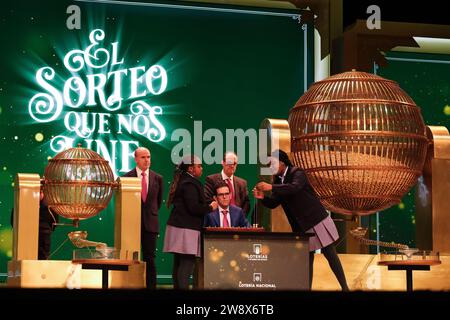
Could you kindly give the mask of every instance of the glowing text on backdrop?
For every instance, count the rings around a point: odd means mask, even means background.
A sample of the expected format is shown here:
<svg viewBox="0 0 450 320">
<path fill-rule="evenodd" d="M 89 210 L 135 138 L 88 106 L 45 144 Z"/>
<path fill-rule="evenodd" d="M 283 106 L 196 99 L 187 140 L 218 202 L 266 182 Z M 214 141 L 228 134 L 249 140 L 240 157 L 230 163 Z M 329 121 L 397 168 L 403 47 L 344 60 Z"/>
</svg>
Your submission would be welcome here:
<svg viewBox="0 0 450 320">
<path fill-rule="evenodd" d="M 72 75 L 62 85 L 54 69 L 49 66 L 41 67 L 36 73 L 36 80 L 42 91 L 34 95 L 29 101 L 28 110 L 31 117 L 37 122 L 46 123 L 61 119 L 66 129 L 75 135 L 59 135 L 52 138 L 49 145 L 54 152 L 59 152 L 67 148 L 73 147 L 77 139 L 83 139 L 87 148 L 93 148 L 95 143 L 97 151 L 109 161 L 115 172 L 116 146 L 119 141 L 121 148 L 121 168 L 116 168 L 123 172 L 128 172 L 132 146 L 138 146 L 138 142 L 133 140 L 112 140 L 108 139 L 113 133 L 115 137 L 125 134 L 132 136 L 139 135 L 153 142 L 161 142 L 166 136 L 166 130 L 158 118 L 163 114 L 163 109 L 159 106 L 152 106 L 144 99 L 161 94 L 166 90 L 168 82 L 167 72 L 161 65 L 143 66 L 137 66 L 130 68 L 123 68 L 124 59 L 119 57 L 119 42 L 112 42 L 108 48 L 102 47 L 100 43 L 105 39 L 105 32 L 100 29 L 94 29 L 89 36 L 90 44 L 83 50 L 75 49 L 68 52 L 64 57 L 64 66 Z M 104 112 L 89 112 L 93 107 L 102 108 Z M 124 101 L 133 101 L 127 106 L 122 105 Z M 109 147 L 104 143 L 109 140 Z M 128 107 L 129 112 L 125 112 Z"/>
</svg>

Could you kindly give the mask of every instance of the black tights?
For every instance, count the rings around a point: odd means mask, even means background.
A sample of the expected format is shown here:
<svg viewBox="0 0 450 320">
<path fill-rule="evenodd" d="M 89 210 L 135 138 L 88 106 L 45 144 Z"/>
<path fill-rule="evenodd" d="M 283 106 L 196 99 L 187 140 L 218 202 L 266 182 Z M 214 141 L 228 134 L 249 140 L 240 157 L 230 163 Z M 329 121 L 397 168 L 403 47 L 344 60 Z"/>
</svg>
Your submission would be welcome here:
<svg viewBox="0 0 450 320">
<path fill-rule="evenodd" d="M 335 248 L 334 244 L 330 244 L 330 245 L 326 247 L 321 249 L 321 251 L 324 255 L 328 262 L 340 285 L 343 291 L 348 291 L 349 289 L 347 285 L 346 279 L 341 263 L 337 254 Z M 313 275 L 314 253 L 315 251 L 311 251 L 309 257 L 309 272 L 310 288 L 311 290 Z"/>
<path fill-rule="evenodd" d="M 174 285 L 174 289 L 182 289 L 186 290 L 189 289 L 189 278 L 193 273 L 196 259 L 195 255 L 183 254 L 174 253 L 174 259 L 172 275 Z"/>
</svg>

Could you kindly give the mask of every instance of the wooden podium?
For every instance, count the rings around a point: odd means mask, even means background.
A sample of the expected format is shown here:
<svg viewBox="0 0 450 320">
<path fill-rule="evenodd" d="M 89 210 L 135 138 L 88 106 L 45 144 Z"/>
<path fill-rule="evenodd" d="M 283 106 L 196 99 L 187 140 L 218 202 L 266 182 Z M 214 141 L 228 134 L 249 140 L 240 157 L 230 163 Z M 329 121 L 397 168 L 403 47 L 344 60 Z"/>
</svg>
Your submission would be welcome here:
<svg viewBox="0 0 450 320">
<path fill-rule="evenodd" d="M 207 289 L 267 290 L 309 290 L 309 250 L 308 237 L 297 233 L 267 232 L 260 229 L 244 228 L 207 228 L 203 234 L 202 243 L 203 256 L 199 265 L 197 279 L 197 287 Z"/>
</svg>

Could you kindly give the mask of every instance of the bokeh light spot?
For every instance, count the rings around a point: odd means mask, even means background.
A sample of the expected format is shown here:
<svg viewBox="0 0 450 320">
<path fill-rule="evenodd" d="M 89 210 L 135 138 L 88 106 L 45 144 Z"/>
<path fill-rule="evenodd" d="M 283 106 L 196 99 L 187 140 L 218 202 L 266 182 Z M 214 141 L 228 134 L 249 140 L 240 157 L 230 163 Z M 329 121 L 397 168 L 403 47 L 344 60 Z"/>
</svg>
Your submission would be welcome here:
<svg viewBox="0 0 450 320">
<path fill-rule="evenodd" d="M 39 142 L 43 141 L 44 137 L 45 136 L 41 133 L 36 133 L 35 136 L 35 140 Z"/>
</svg>

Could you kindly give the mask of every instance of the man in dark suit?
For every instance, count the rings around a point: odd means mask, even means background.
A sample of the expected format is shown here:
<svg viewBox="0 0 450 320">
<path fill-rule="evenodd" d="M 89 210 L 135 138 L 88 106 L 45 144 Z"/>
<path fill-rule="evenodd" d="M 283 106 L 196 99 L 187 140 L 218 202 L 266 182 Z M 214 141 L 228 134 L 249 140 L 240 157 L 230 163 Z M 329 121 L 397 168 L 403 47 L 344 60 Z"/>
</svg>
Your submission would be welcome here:
<svg viewBox="0 0 450 320">
<path fill-rule="evenodd" d="M 146 284 L 147 288 L 156 289 L 156 274 L 155 257 L 157 237 L 159 232 L 158 211 L 161 207 L 163 190 L 162 176 L 149 169 L 151 164 L 151 155 L 149 150 L 143 147 L 139 147 L 134 151 L 136 167 L 132 170 L 124 175 L 124 177 L 140 177 L 142 186 L 141 199 L 141 240 L 143 260 L 146 262 Z"/>
<path fill-rule="evenodd" d="M 331 268 L 344 291 L 348 290 L 345 275 L 334 245 L 339 236 L 333 221 L 321 203 L 307 179 L 305 172 L 301 169 L 292 165 L 287 154 L 281 150 L 276 150 L 272 153 L 270 166 L 274 175 L 273 184 L 263 182 L 259 182 L 253 190 L 255 198 L 260 199 L 263 205 L 269 208 L 274 208 L 281 205 L 294 232 L 313 233 L 314 235 L 309 239 L 310 259 L 310 287 L 312 283 L 314 255 L 315 250 L 320 249 L 328 261 Z M 272 191 L 271 195 L 263 195 L 268 191 Z"/>
<path fill-rule="evenodd" d="M 204 227 L 250 227 L 250 224 L 246 218 L 241 208 L 231 205 L 230 204 L 230 193 L 228 185 L 223 182 L 215 186 L 215 193 L 214 200 L 216 200 L 218 204 L 218 208 L 205 216 L 205 220 Z"/>
<path fill-rule="evenodd" d="M 224 181 L 230 187 L 230 204 L 241 208 L 246 215 L 250 212 L 250 204 L 247 186 L 247 181 L 234 175 L 238 162 L 238 158 L 236 154 L 232 152 L 225 152 L 222 162 L 223 170 L 219 173 L 207 176 L 205 182 L 205 196 L 208 203 L 212 202 L 215 193 L 214 186 Z"/>
</svg>

